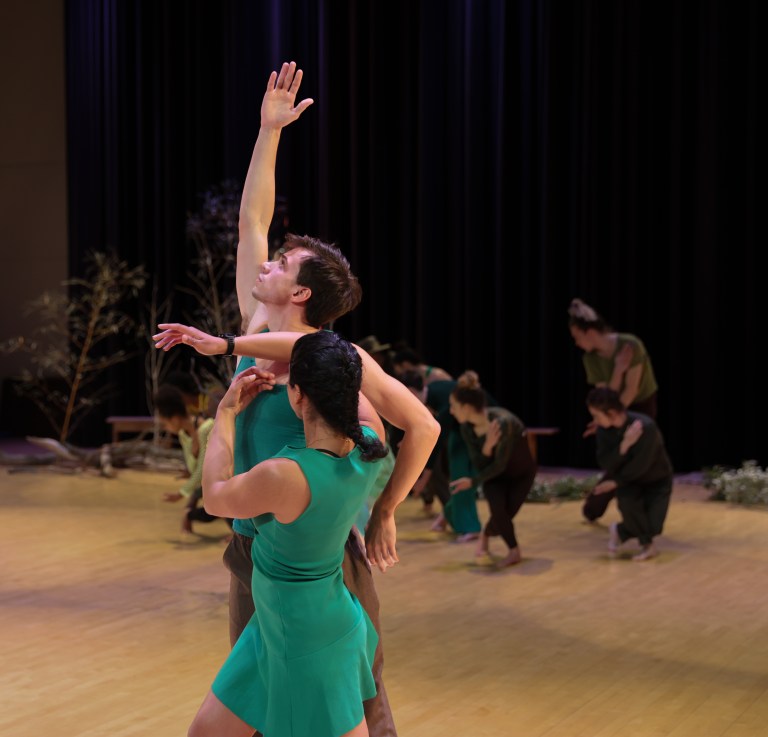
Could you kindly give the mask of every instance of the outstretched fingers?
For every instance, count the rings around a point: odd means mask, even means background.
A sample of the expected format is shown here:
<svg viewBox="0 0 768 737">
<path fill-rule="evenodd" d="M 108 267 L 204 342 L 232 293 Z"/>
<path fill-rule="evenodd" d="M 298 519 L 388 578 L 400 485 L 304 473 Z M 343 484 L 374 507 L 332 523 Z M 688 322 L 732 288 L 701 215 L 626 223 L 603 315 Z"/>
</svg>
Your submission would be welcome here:
<svg viewBox="0 0 768 737">
<path fill-rule="evenodd" d="M 303 75 L 303 70 L 299 69 L 295 71 L 295 73 L 291 82 L 287 84 L 290 93 L 295 96 L 297 93 L 300 86 Z M 295 64 L 296 63 L 292 62 L 293 69 L 295 69 Z"/>
<path fill-rule="evenodd" d="M 306 98 L 299 103 L 293 110 L 296 116 L 297 117 L 301 115 L 309 106 L 313 104 L 314 100 L 311 98 Z"/>
<path fill-rule="evenodd" d="M 152 336 L 156 349 L 161 349 L 166 351 L 178 344 L 183 342 L 183 337 L 181 333 L 173 330 L 165 330 Z"/>
<path fill-rule="evenodd" d="M 262 106 L 262 124 L 271 127 L 283 127 L 296 120 L 314 101 L 310 98 L 305 99 L 294 106 L 303 76 L 303 71 L 296 68 L 296 62 L 283 63 L 279 72 L 272 72 L 267 85 L 267 89 Z"/>
<path fill-rule="evenodd" d="M 289 62 L 291 63 L 283 62 L 279 75 L 278 75 L 276 87 L 278 89 L 288 89 L 292 82 L 295 69 L 295 62 Z"/>
<path fill-rule="evenodd" d="M 199 342 L 199 338 L 205 334 L 195 328 L 178 323 L 162 323 L 157 326 L 163 331 L 153 336 L 156 348 L 166 351 L 178 344 L 183 343 L 190 345 L 194 345 Z"/>
<path fill-rule="evenodd" d="M 298 68 L 289 89 L 289 92 L 294 100 L 298 92 L 303 76 L 303 71 Z M 293 111 L 297 117 L 303 113 L 314 101 L 312 98 L 306 98 L 293 108 Z M 296 65 L 292 62 L 294 66 Z"/>
</svg>

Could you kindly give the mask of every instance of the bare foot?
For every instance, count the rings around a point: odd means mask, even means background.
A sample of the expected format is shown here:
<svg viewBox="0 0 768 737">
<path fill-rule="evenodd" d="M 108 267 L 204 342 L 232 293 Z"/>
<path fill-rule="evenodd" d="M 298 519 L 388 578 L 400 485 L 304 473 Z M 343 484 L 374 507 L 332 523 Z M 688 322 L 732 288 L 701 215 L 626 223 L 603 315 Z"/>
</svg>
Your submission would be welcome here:
<svg viewBox="0 0 768 737">
<path fill-rule="evenodd" d="M 476 557 L 489 555 L 489 537 L 481 532 L 478 538 L 478 543 L 475 552 Z"/>
<path fill-rule="evenodd" d="M 462 543 L 469 542 L 475 540 L 479 538 L 479 533 L 466 533 L 457 537 L 456 540 L 457 543 Z"/>
<path fill-rule="evenodd" d="M 447 521 L 444 516 L 440 513 L 435 519 L 429 530 L 441 532 L 447 530 Z"/>
<path fill-rule="evenodd" d="M 182 533 L 193 533 L 192 527 L 192 523 L 187 514 L 185 514 L 182 519 L 182 523 L 181 527 Z"/>
<path fill-rule="evenodd" d="M 522 559 L 522 557 L 518 547 L 517 547 L 510 550 L 505 558 L 497 562 L 496 565 L 498 568 L 502 568 L 511 566 L 520 563 Z"/>
<path fill-rule="evenodd" d="M 658 552 L 652 543 L 643 547 L 641 551 L 632 557 L 632 561 L 644 561 L 649 560 L 658 556 Z"/>
</svg>

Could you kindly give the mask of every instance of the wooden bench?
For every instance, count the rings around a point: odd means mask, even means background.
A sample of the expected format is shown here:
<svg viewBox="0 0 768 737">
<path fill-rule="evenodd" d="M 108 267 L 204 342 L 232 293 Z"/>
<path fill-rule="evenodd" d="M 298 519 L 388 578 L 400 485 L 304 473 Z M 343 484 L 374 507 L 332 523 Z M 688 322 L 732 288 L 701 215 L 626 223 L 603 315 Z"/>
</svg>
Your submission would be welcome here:
<svg viewBox="0 0 768 737">
<path fill-rule="evenodd" d="M 117 442 L 121 433 L 139 433 L 143 436 L 145 434 L 154 432 L 155 424 L 155 418 L 152 416 L 108 416 L 106 422 L 112 426 L 112 443 Z"/>
<path fill-rule="evenodd" d="M 558 433 L 560 429 L 556 427 L 526 427 L 526 435 L 530 451 L 534 461 L 537 461 L 537 445 L 539 436 L 550 436 Z"/>
</svg>

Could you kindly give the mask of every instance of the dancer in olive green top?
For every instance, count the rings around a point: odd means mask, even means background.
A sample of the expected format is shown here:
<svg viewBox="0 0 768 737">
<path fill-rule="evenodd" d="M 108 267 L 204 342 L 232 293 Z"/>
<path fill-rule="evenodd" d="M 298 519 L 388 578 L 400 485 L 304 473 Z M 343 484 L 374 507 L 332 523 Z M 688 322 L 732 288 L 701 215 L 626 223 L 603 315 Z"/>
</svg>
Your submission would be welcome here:
<svg viewBox="0 0 768 737">
<path fill-rule="evenodd" d="M 383 425 L 376 419 L 369 428 L 358 424 L 358 401 L 362 376 L 362 362 L 354 347 L 332 332 L 321 331 L 300 337 L 293 348 L 286 391 L 291 408 L 303 423 L 306 447 L 288 447 L 245 473 L 233 476 L 235 417 L 259 391 L 270 390 L 274 377 L 254 367 L 239 374 L 220 404 L 205 461 L 203 483 L 205 507 L 212 513 L 251 519 L 258 532 L 252 544 L 254 598 L 259 604 L 215 681 L 189 732 L 192 736 L 250 736 L 255 728 L 268 737 L 361 737 L 368 734 L 362 703 L 376 694 L 372 666 L 378 635 L 357 599 L 344 585 L 341 567 L 347 535 L 379 471 L 377 460 L 386 456 Z"/>
<path fill-rule="evenodd" d="M 657 384 L 651 360 L 642 341 L 634 334 L 613 332 L 607 322 L 590 306 L 577 298 L 572 300 L 568 310 L 570 331 L 575 344 L 584 351 L 582 358 L 588 384 L 595 387 L 608 387 L 616 392 L 625 408 L 645 415 L 655 420 L 657 413 Z M 581 512 L 587 521 L 593 522 L 604 514 L 614 493 L 599 495 L 592 493 L 586 498 Z M 584 437 L 594 434 L 597 428 L 595 421 L 591 420 L 583 433 Z"/>
<path fill-rule="evenodd" d="M 657 414 L 657 393 L 658 387 L 650 357 L 642 341 L 636 335 L 614 332 L 602 317 L 591 307 L 579 299 L 573 299 L 569 307 L 569 328 L 575 344 L 584 351 L 582 358 L 588 384 L 599 387 L 606 386 L 616 391 L 625 407 L 655 419 Z M 586 434 L 593 434 L 597 426 L 591 421 Z"/>
</svg>

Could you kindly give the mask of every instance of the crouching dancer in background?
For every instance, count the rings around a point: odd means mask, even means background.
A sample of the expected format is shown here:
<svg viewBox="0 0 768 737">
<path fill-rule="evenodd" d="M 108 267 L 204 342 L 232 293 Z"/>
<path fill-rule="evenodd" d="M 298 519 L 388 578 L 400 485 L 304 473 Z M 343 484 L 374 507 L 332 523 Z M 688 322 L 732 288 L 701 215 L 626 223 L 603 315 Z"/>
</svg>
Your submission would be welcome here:
<svg viewBox="0 0 768 737">
<path fill-rule="evenodd" d="M 669 505 L 673 484 L 673 467 L 666 451 L 662 435 L 654 421 L 648 416 L 626 410 L 617 393 L 610 388 L 594 388 L 587 396 L 587 407 L 597 427 L 597 463 L 606 472 L 592 493 L 599 495 L 615 491 L 622 522 L 610 524 L 608 551 L 614 555 L 621 544 L 632 538 L 637 538 L 642 550 L 632 557 L 635 561 L 645 561 L 657 556 L 658 552 L 653 541 L 662 531 Z"/>
</svg>

